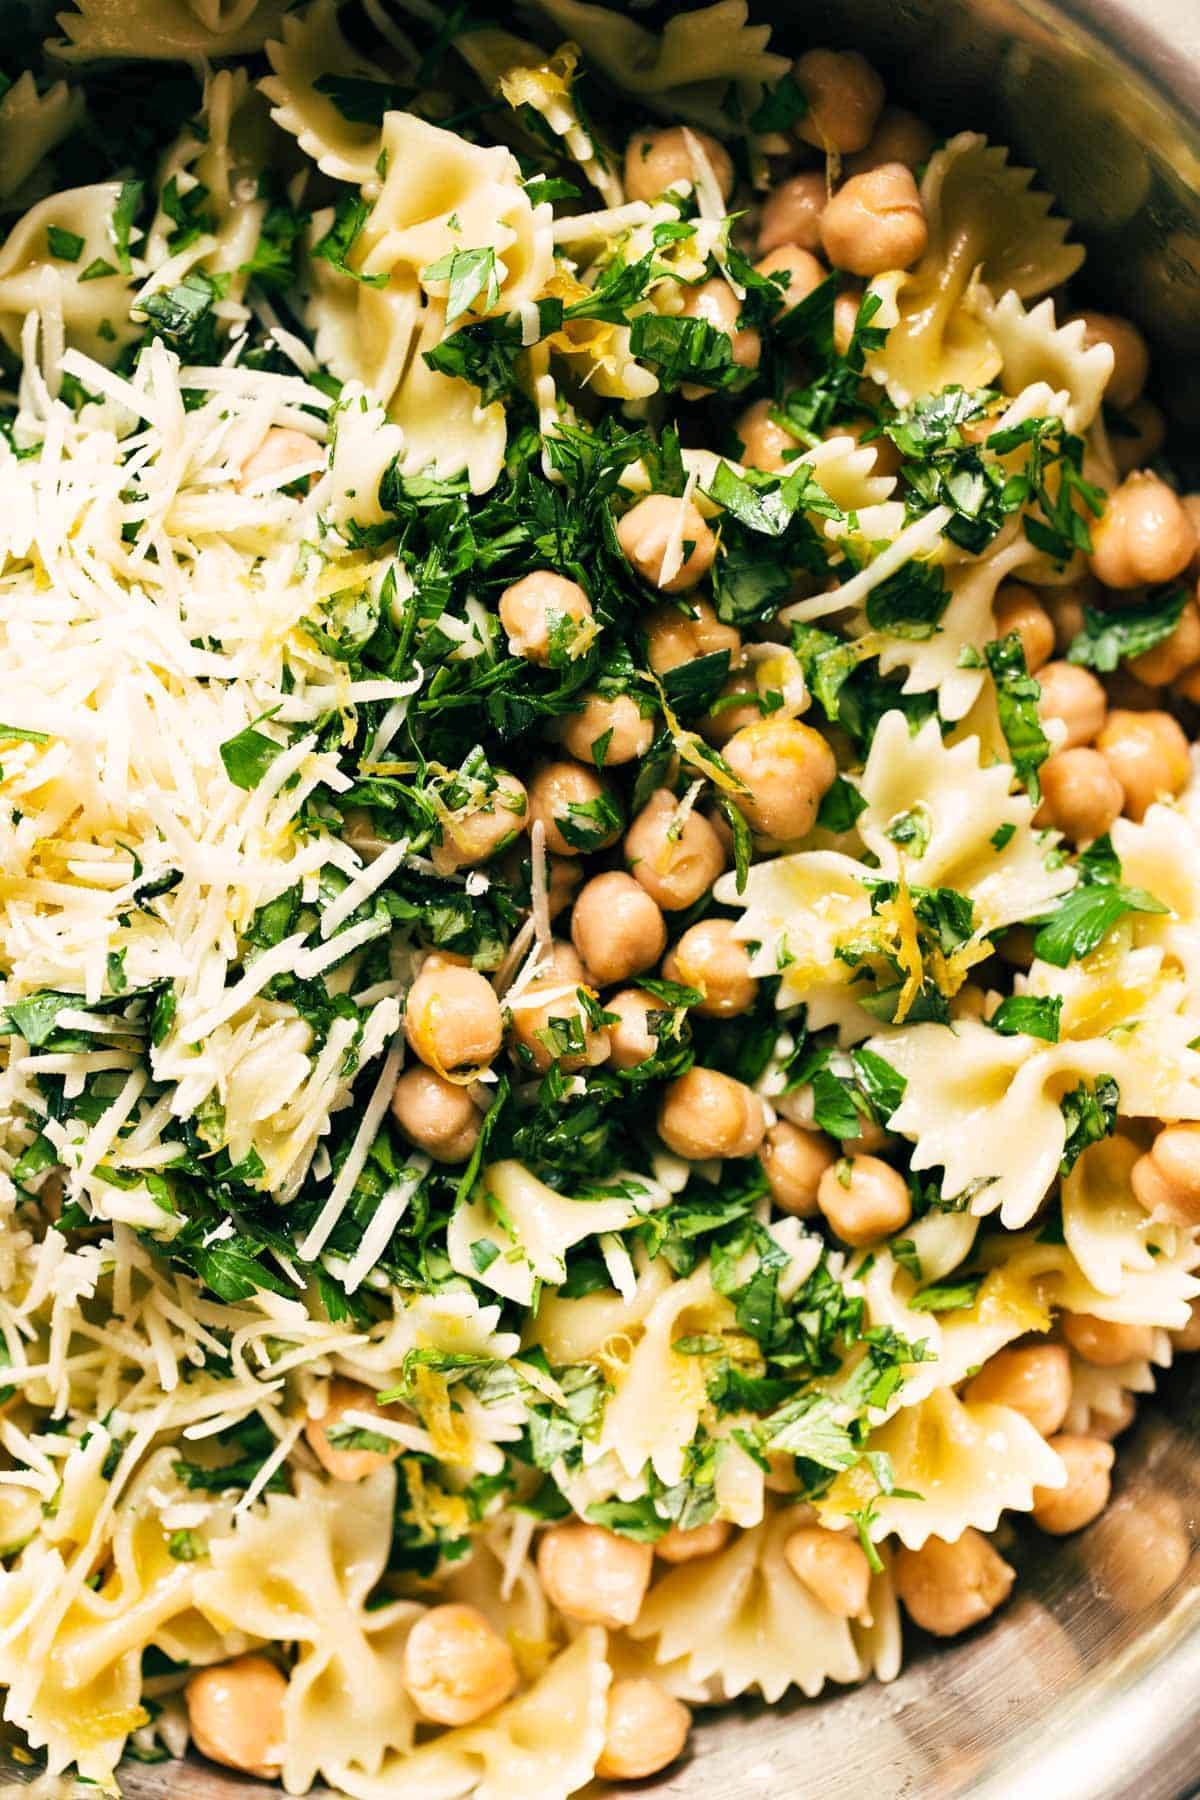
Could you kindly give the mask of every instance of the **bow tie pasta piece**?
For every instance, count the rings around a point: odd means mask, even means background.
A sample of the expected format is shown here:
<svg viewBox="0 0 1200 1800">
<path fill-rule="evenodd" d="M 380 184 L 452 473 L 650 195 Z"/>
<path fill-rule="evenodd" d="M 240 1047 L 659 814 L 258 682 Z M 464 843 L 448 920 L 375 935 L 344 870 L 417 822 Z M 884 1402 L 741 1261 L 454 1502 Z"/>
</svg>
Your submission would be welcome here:
<svg viewBox="0 0 1200 1800">
<path fill-rule="evenodd" d="M 241 1515 L 231 1534 L 211 1540 L 209 1558 L 195 1578 L 196 1605 L 221 1630 L 236 1628 L 257 1639 L 297 1642 L 299 1651 L 284 1704 L 285 1736 L 282 1778 L 289 1792 L 304 1793 L 319 1773 L 341 1788 L 350 1778 L 375 1776 L 387 1755 L 410 1746 L 416 1717 L 400 1676 L 402 1643 L 423 1608 L 403 1599 L 377 1608 L 366 1605 L 387 1564 L 396 1492 L 396 1470 L 390 1464 L 354 1484 L 325 1483 L 298 1475 L 295 1494 L 269 1494 L 261 1511 Z"/>
<path fill-rule="evenodd" d="M 1131 1423 L 1137 1398 L 1153 1395 L 1156 1388 L 1155 1367 L 1169 1368 L 1173 1359 L 1171 1340 L 1166 1332 L 1156 1331 L 1152 1357 L 1136 1359 L 1114 1366 L 1102 1367 L 1085 1361 L 1072 1353 L 1070 1400 L 1062 1428 L 1066 1433 L 1103 1436 L 1111 1439 Z"/>
<path fill-rule="evenodd" d="M 941 1191 L 946 1200 L 969 1192 L 971 1211 L 981 1216 L 998 1211 L 1006 1228 L 1017 1229 L 1032 1219 L 1057 1173 L 1068 1135 L 1060 1097 L 1084 1083 L 1090 1089 L 1103 1076 L 1117 1081 L 1122 1115 L 1186 1119 L 1200 1118 L 1200 1055 L 1189 1047 L 1196 1021 L 1177 1015 L 1154 1019 L 1153 1027 L 1109 1037 L 1082 1038 L 1049 1044 L 1024 1036 L 1003 1036 L 978 1021 L 962 1020 L 955 1026 L 922 1024 L 894 1029 L 873 1039 L 869 1045 L 906 1079 L 906 1091 L 889 1127 L 914 1142 L 913 1169 L 944 1168 Z"/>
<path fill-rule="evenodd" d="M 769 52 L 770 26 L 749 24 L 748 0 L 725 0 L 669 20 L 659 36 L 619 11 L 578 0 L 534 0 L 538 10 L 551 19 L 620 88 L 646 97 L 666 111 L 689 111 L 689 100 L 705 98 L 705 88 L 725 89 L 730 82 L 767 84 L 781 80 L 790 67 L 788 58 Z M 712 97 L 719 111 L 718 93 Z"/>
<path fill-rule="evenodd" d="M 1000 373 L 1003 391 L 1015 397 L 1036 384 L 1047 384 L 1060 397 L 1056 412 L 1070 432 L 1083 433 L 1097 417 L 1114 362 L 1112 346 L 1102 342 L 1087 347 L 1085 321 L 1077 318 L 1057 327 L 1054 300 L 1048 296 L 1028 311 L 1017 293 L 1010 289 L 996 301 L 987 287 L 977 285 L 966 301 L 985 325 L 1002 358 Z"/>
<path fill-rule="evenodd" d="M 170 240 L 178 224 L 161 201 L 140 253 L 150 269 L 158 273 L 169 263 L 169 280 L 176 281 L 197 265 L 227 281 L 226 293 L 237 302 L 242 297 L 247 281 L 246 266 L 253 256 L 267 209 L 266 200 L 246 197 L 257 192 L 259 173 L 270 164 L 272 130 L 263 100 L 251 89 L 245 69 L 218 71 L 206 84 L 200 130 L 187 129 L 167 154 L 160 172 L 160 197 L 170 184 L 185 206 L 188 194 L 203 190 L 197 239 L 183 250 L 172 253 Z"/>
<path fill-rule="evenodd" d="M 127 58 L 194 62 L 258 51 L 279 26 L 289 0 L 74 0 L 78 10 L 59 12 L 56 20 L 66 36 L 47 45 L 56 57 L 74 63 Z"/>
<path fill-rule="evenodd" d="M 555 1286 L 566 1278 L 565 1252 L 589 1236 L 622 1230 L 668 1198 L 649 1190 L 637 1199 L 575 1200 L 548 1187 L 516 1160 L 496 1163 L 482 1172 L 479 1185 L 482 1195 L 457 1208 L 447 1233 L 447 1253 L 455 1271 L 521 1305 L 531 1305 L 535 1279 Z"/>
<path fill-rule="evenodd" d="M 567 42 L 550 56 L 541 48 L 507 32 L 486 27 L 458 37 L 454 46 L 489 91 L 502 95 L 514 109 L 526 106 L 536 113 L 590 183 L 601 194 L 607 207 L 620 206 L 624 200 L 624 186 L 589 126 L 584 123 L 573 100 L 572 86 L 579 60 L 578 47 Z"/>
<path fill-rule="evenodd" d="M 1063 1180 L 1061 1198 L 1065 1241 L 1085 1277 L 1103 1294 L 1120 1295 L 1130 1270 L 1150 1274 L 1161 1257 L 1174 1258 L 1183 1229 L 1154 1221 L 1133 1196 L 1129 1179 L 1142 1148 L 1126 1134 L 1118 1133 L 1087 1148 Z"/>
<path fill-rule="evenodd" d="M 1080 267 L 1084 251 L 1065 242 L 1069 222 L 1050 215 L 1051 199 L 1030 186 L 1032 171 L 1009 166 L 1006 151 L 967 131 L 956 136 L 931 157 L 922 184 L 922 198 L 929 227 L 929 247 L 912 273 L 893 272 L 877 278 L 870 289 L 884 300 L 874 324 L 889 331 L 885 344 L 868 358 L 867 370 L 899 407 L 955 383 L 971 390 L 989 385 L 1002 368 L 1003 352 L 983 319 L 966 303 L 973 283 L 980 280 L 995 294 L 1013 290 L 1022 301 L 1062 284 Z"/>
<path fill-rule="evenodd" d="M 612 1451 L 628 1476 L 638 1476 L 649 1462 L 659 1480 L 668 1487 L 683 1479 L 688 1452 L 707 1402 L 703 1359 L 673 1351 L 675 1339 L 732 1331 L 736 1326 L 732 1306 L 713 1291 L 707 1264 L 688 1279 L 671 1285 L 647 1313 L 638 1339 L 623 1367 L 613 1372 L 614 1392 L 606 1407 L 599 1443 L 601 1453 Z"/>
<path fill-rule="evenodd" d="M 30 209 L 14 226 L 0 250 L 0 334 L 14 354 L 20 354 L 22 324 L 29 313 L 39 313 L 49 345 L 65 342 L 106 365 L 113 364 L 123 347 L 141 335 L 142 327 L 131 322 L 129 277 L 116 268 L 110 226 L 123 183 L 111 181 L 53 194 Z M 50 227 L 83 240 L 79 256 L 70 262 L 54 256 L 50 247 Z M 95 263 L 111 271 L 81 282 L 79 275 Z"/>
<path fill-rule="evenodd" d="M 872 1539 L 896 1534 L 908 1548 L 917 1549 L 932 1535 L 953 1542 L 969 1527 L 991 1532 L 1005 1510 L 1030 1511 L 1035 1487 L 1061 1488 L 1067 1479 L 1060 1459 L 1023 1415 L 1003 1405 L 962 1402 L 949 1387 L 935 1391 L 918 1406 L 903 1410 L 871 1434 L 867 1449 L 889 1456 L 897 1487 L 921 1498 L 881 1493 L 865 1460 L 839 1475 L 816 1509 L 822 1520 L 839 1529 L 851 1522 L 851 1515 L 869 1506 L 869 1528 Z"/>
<path fill-rule="evenodd" d="M 1040 1332 L 1050 1329 L 1055 1309 L 1087 1314 L 1119 1324 L 1145 1325 L 1164 1330 L 1180 1330 L 1189 1322 L 1191 1301 L 1200 1295 L 1200 1280 L 1194 1272 L 1200 1262 L 1195 1231 L 1180 1232 L 1172 1254 L 1159 1256 L 1150 1268 L 1127 1268 L 1119 1294 L 1104 1294 L 1090 1283 L 1065 1245 L 1042 1242 L 1033 1232 L 1017 1235 L 993 1231 L 980 1238 L 972 1261 L 987 1272 L 976 1303 L 977 1313 L 987 1306 L 1019 1309 L 1026 1321 L 1025 1329 Z"/>
<path fill-rule="evenodd" d="M 338 0 L 316 0 L 304 13 L 290 12 L 282 18 L 280 36 L 265 44 L 272 73 L 261 80 L 259 87 L 271 104 L 274 123 L 297 139 L 300 147 L 329 177 L 359 186 L 378 182 L 381 135 L 379 123 L 348 120 L 331 97 L 318 90 L 317 83 L 327 77 L 387 84 L 386 73 L 348 44 L 338 25 Z"/>
<path fill-rule="evenodd" d="M 949 723 L 964 719 L 985 688 L 985 671 L 964 665 L 963 654 L 995 636 L 994 605 L 999 585 L 1031 560 L 1031 548 L 1021 533 L 1019 520 L 1008 521 L 991 547 L 978 559 L 950 553 L 943 570 L 949 599 L 937 629 L 927 638 L 904 637 L 883 631 L 872 636 L 872 643 L 879 643 L 879 672 L 886 675 L 902 668 L 907 671 L 902 690 L 905 694 L 936 692 L 939 715 Z M 870 629 L 862 616 L 857 623 L 860 630 Z"/>
<path fill-rule="evenodd" d="M 878 859 L 883 876 L 896 879 L 902 871 L 911 886 L 953 888 L 971 897 L 978 931 L 988 933 L 1037 914 L 1076 884 L 1070 868 L 1045 869 L 1048 845 L 1039 842 L 1032 829 L 1034 806 L 1024 791 L 1011 792 L 1012 768 L 1007 762 L 984 767 L 979 741 L 970 738 L 947 748 L 935 719 L 928 720 L 913 735 L 903 713 L 887 713 L 876 732 L 859 787 L 867 806 L 858 821 L 859 836 Z M 896 824 L 913 810 L 915 796 L 929 834 L 917 855 L 895 842 Z M 993 840 L 999 833 L 1007 838 L 998 851 Z"/>
<path fill-rule="evenodd" d="M 734 1539 L 719 1553 L 672 1569 L 653 1585 L 629 1634 L 637 1641 L 653 1641 L 658 1664 L 681 1664 L 692 1683 L 716 1682 L 719 1697 L 730 1699 L 753 1688 L 773 1703 L 792 1685 L 812 1698 L 830 1681 L 855 1682 L 865 1673 L 849 1622 L 827 1611 L 793 1572 L 783 1553 L 788 1536 L 811 1515 L 784 1509 Z"/>
<path fill-rule="evenodd" d="M 1075 883 L 1073 870 L 1045 868 L 1046 848 L 1032 833 L 1033 807 L 1026 794 L 1010 792 L 1012 772 L 1008 762 L 982 767 L 980 743 L 974 737 L 947 747 L 935 718 L 911 735 L 905 715 L 892 711 L 880 721 L 858 788 L 867 805 L 857 822 L 859 837 L 878 860 L 877 868 L 833 851 L 802 851 L 753 865 L 739 896 L 734 875 L 723 876 L 713 891 L 722 903 L 744 907 L 734 935 L 757 946 L 750 968 L 756 976 L 780 975 L 779 1004 L 808 1004 L 810 1029 L 836 1022 L 845 1034 L 868 1032 L 867 1014 L 855 1004 L 855 969 L 837 953 L 878 925 L 871 913 L 869 882 L 904 878 L 910 887 L 953 888 L 972 902 L 975 941 L 1018 920 L 1034 916 Z"/>
<path fill-rule="evenodd" d="M 341 380 L 358 380 L 405 430 L 404 474 L 428 471 L 447 479 L 467 470 L 473 491 L 487 491 L 500 475 L 507 435 L 503 404 L 480 405 L 478 390 L 466 381 L 430 369 L 424 357 L 446 337 L 449 276 L 428 274 L 461 252 L 491 253 L 494 280 L 486 281 L 470 312 L 508 313 L 543 292 L 554 268 L 550 205 L 532 206 L 521 184 L 519 164 L 504 147 L 482 148 L 404 112 L 387 113 L 381 136 L 388 174 L 353 243 L 352 262 L 359 281 L 318 260 L 308 314 L 317 354 Z M 313 224 L 316 238 L 333 222 L 327 213 Z"/>
<path fill-rule="evenodd" d="M 32 175 L 44 157 L 81 124 L 87 109 L 83 92 L 59 81 L 40 94 L 32 72 L 26 70 L 7 90 L 0 101 L 0 199 L 9 200 Z"/>
<path fill-rule="evenodd" d="M 97 1425 L 88 1441 L 71 1452 L 64 1468 L 64 1513 L 54 1521 L 58 1539 L 35 1541 L 0 1578 L 0 1679 L 9 1689 L 4 1716 L 26 1733 L 31 1747 L 45 1750 L 51 1774 L 75 1763 L 81 1775 L 107 1788 L 127 1734 L 149 1720 L 141 1704 L 143 1651 L 150 1645 L 200 1663 L 224 1655 L 223 1638 L 192 1611 L 197 1565 L 173 1558 L 159 1512 L 180 1491 L 171 1467 L 175 1453 L 169 1446 L 151 1457 L 105 1524 L 110 1485 L 101 1472 L 113 1445 L 108 1431 Z M 94 1565 L 104 1572 L 97 1587 L 86 1583 Z"/>
<path fill-rule="evenodd" d="M 603 1631 L 593 1628 L 583 1630 L 529 1689 L 475 1725 L 446 1731 L 406 1755 L 389 1756 L 374 1775 L 350 1768 L 338 1776 L 338 1785 L 355 1800 L 462 1800 L 469 1794 L 480 1800 L 563 1800 L 590 1781 L 605 1738 L 607 1695 L 611 1679 Z"/>
<path fill-rule="evenodd" d="M 1113 823 L 1112 840 L 1122 865 L 1122 879 L 1128 884 L 1146 889 L 1171 909 L 1167 914 L 1133 915 L 1128 922 L 1134 944 L 1159 946 L 1168 965 L 1175 964 L 1183 971 L 1191 997 L 1200 1001 L 1200 830 L 1190 808 L 1155 804 L 1148 808 L 1140 824 L 1122 818 Z"/>
</svg>

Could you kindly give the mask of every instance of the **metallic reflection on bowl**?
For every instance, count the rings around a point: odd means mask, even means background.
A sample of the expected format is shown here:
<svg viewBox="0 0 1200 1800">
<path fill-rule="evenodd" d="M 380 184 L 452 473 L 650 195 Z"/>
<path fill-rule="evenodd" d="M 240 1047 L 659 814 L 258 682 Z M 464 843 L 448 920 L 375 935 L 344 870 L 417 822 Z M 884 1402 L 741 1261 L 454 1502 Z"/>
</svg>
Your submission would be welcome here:
<svg viewBox="0 0 1200 1800">
<path fill-rule="evenodd" d="M 1200 1672 L 1200 1359 L 1180 1365 L 1134 1430 L 1120 1440 L 1115 1504 L 1079 1537 L 1050 1541 L 1016 1524 L 1006 1553 L 1021 1571 L 1015 1598 L 994 1620 L 962 1641 L 938 1645 L 909 1630 L 907 1667 L 898 1681 L 775 1706 L 741 1705 L 713 1715 L 697 1730 L 689 1760 L 636 1792 L 684 1800 L 961 1800 L 1181 1800 L 1200 1783 L 1200 1729 L 1193 1721 Z M 1137 315 L 1156 345 L 1159 395 L 1180 424 L 1200 427 L 1200 0 L 805 0 L 768 0 L 754 10 L 778 20 L 780 44 L 841 43 L 865 50 L 887 76 L 890 91 L 946 127 L 984 129 L 1041 169 L 1090 246 L 1087 283 L 1099 299 Z M 129 1767 L 123 1786 L 132 1800 L 262 1800 L 263 1787 L 204 1766 Z M 24 0 L 0 0 L 0 19 L 25 25 L 33 8 Z"/>
</svg>

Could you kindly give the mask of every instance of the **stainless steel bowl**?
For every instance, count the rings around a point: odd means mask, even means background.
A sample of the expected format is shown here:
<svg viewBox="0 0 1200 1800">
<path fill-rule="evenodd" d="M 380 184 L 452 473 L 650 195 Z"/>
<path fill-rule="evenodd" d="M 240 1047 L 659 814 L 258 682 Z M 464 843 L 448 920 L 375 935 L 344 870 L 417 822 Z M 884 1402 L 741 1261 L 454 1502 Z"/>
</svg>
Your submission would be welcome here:
<svg viewBox="0 0 1200 1800">
<path fill-rule="evenodd" d="M 1200 1551 L 1200 1365 L 1184 1363 L 1119 1447 L 1115 1513 L 1077 1537 L 1054 1543 L 1016 1527 L 1008 1553 L 1021 1572 L 1015 1599 L 994 1621 L 962 1641 L 940 1646 L 909 1632 L 907 1668 L 897 1681 L 769 1708 L 750 1704 L 714 1713 L 698 1726 L 687 1762 L 636 1791 L 683 1800 L 958 1800 L 1182 1800 L 1200 1786 Z M 890 89 L 948 128 L 982 128 L 1039 168 L 1090 246 L 1086 281 L 1098 299 L 1137 315 L 1156 344 L 1158 392 L 1180 430 L 1179 455 L 1200 477 L 1200 0 L 805 0 L 769 0 L 754 10 L 776 18 L 781 48 L 831 42 L 864 50 L 886 75 Z M 123 1781 L 131 1800 L 249 1800 L 265 1790 L 202 1766 L 130 1767 Z M 26 0 L 0 0 L 0 17 L 18 28 L 37 7 Z"/>
</svg>

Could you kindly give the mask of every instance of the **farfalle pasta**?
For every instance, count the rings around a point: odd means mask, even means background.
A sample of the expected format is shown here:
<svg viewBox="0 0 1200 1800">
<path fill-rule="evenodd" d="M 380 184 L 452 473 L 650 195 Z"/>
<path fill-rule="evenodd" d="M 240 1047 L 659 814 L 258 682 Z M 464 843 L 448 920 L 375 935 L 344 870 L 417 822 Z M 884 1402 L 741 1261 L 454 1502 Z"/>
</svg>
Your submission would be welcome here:
<svg viewBox="0 0 1200 1800">
<path fill-rule="evenodd" d="M 507 22 L 467 7 L 326 0 L 79 0 L 0 99 L 0 334 L 9 368 L 0 414 L 0 1688 L 18 1755 L 116 1794 L 123 1757 L 201 1759 L 297 1795 L 324 1788 L 362 1800 L 550 1800 L 669 1769 L 701 1708 L 898 1676 L 908 1620 L 952 1636 L 1004 1602 L 1014 1533 L 1084 1531 L 1108 1501 L 1113 1442 L 1196 1334 L 1200 1284 L 1200 803 L 1188 741 L 1200 688 L 1196 511 L 1162 459 L 1122 480 L 1132 429 L 1156 437 L 1137 325 L 1077 308 L 1071 225 L 1000 145 L 896 116 L 870 58 L 777 39 L 749 0 L 644 15 L 583 0 L 536 0 Z"/>
</svg>

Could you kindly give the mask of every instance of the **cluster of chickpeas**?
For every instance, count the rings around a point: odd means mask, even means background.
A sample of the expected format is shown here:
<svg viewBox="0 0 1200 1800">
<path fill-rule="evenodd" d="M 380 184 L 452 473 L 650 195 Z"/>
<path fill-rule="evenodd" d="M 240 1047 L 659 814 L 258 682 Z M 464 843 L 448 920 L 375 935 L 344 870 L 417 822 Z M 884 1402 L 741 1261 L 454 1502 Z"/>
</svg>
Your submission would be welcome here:
<svg viewBox="0 0 1200 1800">
<path fill-rule="evenodd" d="M 449 818 L 433 861 L 442 875 L 483 867 L 523 841 L 547 860 L 550 916 L 571 921 L 508 994 L 454 956 L 428 955 L 407 992 L 405 1030 L 414 1061 L 396 1084 L 391 1110 L 403 1136 L 439 1164 L 464 1164 L 480 1137 L 475 1083 L 506 1051 L 519 1071 L 545 1072 L 555 1055 L 550 1021 L 571 1023 L 565 1070 L 638 1068 L 659 1050 L 654 1015 L 671 1011 L 638 982 L 652 973 L 699 992 L 698 1016 L 733 1019 L 752 1010 L 759 986 L 731 920 L 706 916 L 672 940 L 672 920 L 703 899 L 733 858 L 730 831 L 717 812 L 682 803 L 669 787 L 654 792 L 624 830 L 620 866 L 584 877 L 571 814 L 613 794 L 611 775 L 647 753 L 655 728 L 633 697 L 589 691 L 553 729 L 554 744 L 523 780 L 506 770 L 483 802 Z M 1171 638 L 1134 661 L 1107 690 L 1091 672 L 1060 658 L 1083 624 L 1083 605 L 1136 605 L 1159 583 L 1200 580 L 1200 494 L 1182 498 L 1141 467 L 1161 445 L 1161 416 L 1143 395 L 1149 356 L 1130 322 L 1094 313 L 1082 315 L 1090 341 L 1111 343 L 1116 360 L 1107 395 L 1133 426 L 1113 447 L 1121 479 L 1095 529 L 1089 573 L 1069 584 L 1039 589 L 1010 581 L 996 595 L 997 634 L 1017 631 L 1059 741 L 1042 770 L 1042 823 L 1081 846 L 1187 783 L 1188 740 L 1161 695 L 1200 702 L 1200 603 L 1191 595 Z M 792 70 L 809 103 L 788 163 L 754 215 L 759 271 L 789 276 L 780 309 L 796 305 L 835 269 L 849 278 L 836 306 L 836 339 L 846 348 L 865 280 L 919 259 L 929 238 L 914 171 L 929 158 L 935 134 L 915 115 L 885 104 L 881 79 L 859 54 L 814 50 Z M 616 536 L 633 569 L 664 597 L 643 618 L 647 663 L 657 677 L 716 650 L 730 653 L 724 705 L 699 726 L 745 787 L 736 799 L 762 851 L 806 837 L 837 769 L 821 734 L 795 718 L 763 718 L 741 634 L 696 593 L 717 555 L 716 534 L 693 502 L 651 493 L 620 517 Z M 663 1145 L 689 1162 L 758 1156 L 776 1209 L 802 1219 L 821 1217 L 842 1245 L 877 1245 L 908 1225 L 913 1207 L 906 1179 L 874 1150 L 887 1147 L 880 1131 L 844 1144 L 768 1112 L 760 1095 L 731 1076 L 697 1065 L 664 1086 L 656 1122 Z M 1071 1355 L 1110 1368 L 1151 1353 L 1149 1329 L 1064 1313 L 1056 1342 L 1022 1343 L 996 1353 L 966 1385 L 967 1398 L 1017 1409 L 1063 1459 L 1066 1486 L 1035 1491 L 1033 1518 L 1048 1534 L 1072 1533 L 1097 1518 L 1109 1500 L 1113 1435 L 1131 1421 L 1133 1402 L 1102 1431 L 1063 1432 L 1071 1397 Z M 722 1521 L 668 1533 L 652 1547 L 576 1520 L 550 1526 L 538 1537 L 537 1569 L 548 1599 L 566 1620 L 620 1630 L 636 1623 L 654 1568 L 716 1554 L 733 1529 Z M 485 1715 L 518 1687 L 512 1647 L 477 1608 L 448 1602 L 423 1613 L 404 1649 L 403 1679 L 422 1720 L 458 1726 Z M 280 1770 L 286 1678 L 272 1660 L 257 1653 L 192 1675 L 186 1693 L 195 1744 L 213 1759 L 264 1777 Z M 892 1564 L 899 1596 L 913 1619 L 932 1634 L 951 1636 L 986 1618 L 1008 1596 L 1015 1574 L 983 1534 L 899 1550 Z M 663 1769 L 685 1746 L 689 1709 L 650 1679 L 614 1683 L 599 1776 L 632 1780 Z M 579 584 L 548 568 L 525 575 L 499 596 L 499 619 L 510 653 L 545 668 L 564 624 L 584 643 L 594 624 L 590 598 Z M 866 1615 L 870 1566 L 855 1536 L 800 1522 L 784 1546 L 791 1573 L 837 1618 Z M 727 150 L 707 133 L 675 127 L 635 132 L 624 169 L 629 198 L 654 200 L 673 183 L 696 179 L 696 145 L 727 200 L 736 178 Z M 1200 1125 L 1166 1125 L 1133 1169 L 1133 1192 L 1155 1217 L 1200 1224 Z M 358 1384 L 337 1379 L 305 1431 L 310 1450 L 333 1480 L 357 1481 L 401 1452 L 339 1448 L 328 1434 L 347 1411 L 403 1418 Z M 730 335 L 735 363 L 754 368 L 762 347 L 727 283 L 716 277 L 686 291 L 682 309 Z M 796 445 L 758 401 L 736 423 L 747 465 L 777 472 Z M 258 480 L 312 455 L 310 439 L 275 431 L 243 474 Z M 579 1001 L 581 985 L 599 994 L 608 1022 L 598 1025 Z M 876 472 L 897 472 L 895 448 L 876 440 Z M 1200 1347 L 1200 1318 L 1176 1341 Z M 617 829 L 589 850 L 616 851 Z"/>
</svg>

